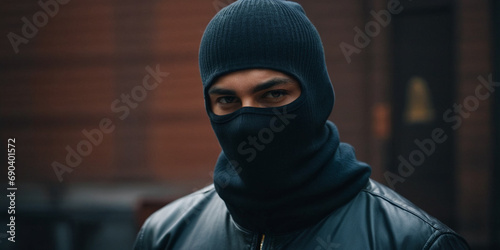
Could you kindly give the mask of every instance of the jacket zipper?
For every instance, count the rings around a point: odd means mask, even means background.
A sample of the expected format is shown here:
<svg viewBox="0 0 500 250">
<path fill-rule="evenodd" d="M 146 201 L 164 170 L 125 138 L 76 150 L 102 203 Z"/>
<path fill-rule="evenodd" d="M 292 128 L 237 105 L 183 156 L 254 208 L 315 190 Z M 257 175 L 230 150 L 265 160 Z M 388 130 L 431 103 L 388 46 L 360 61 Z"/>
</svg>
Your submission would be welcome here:
<svg viewBox="0 0 500 250">
<path fill-rule="evenodd" d="M 260 248 L 258 249 L 262 250 L 263 248 L 263 246 L 265 238 L 265 234 L 262 234 L 260 242 Z"/>
</svg>

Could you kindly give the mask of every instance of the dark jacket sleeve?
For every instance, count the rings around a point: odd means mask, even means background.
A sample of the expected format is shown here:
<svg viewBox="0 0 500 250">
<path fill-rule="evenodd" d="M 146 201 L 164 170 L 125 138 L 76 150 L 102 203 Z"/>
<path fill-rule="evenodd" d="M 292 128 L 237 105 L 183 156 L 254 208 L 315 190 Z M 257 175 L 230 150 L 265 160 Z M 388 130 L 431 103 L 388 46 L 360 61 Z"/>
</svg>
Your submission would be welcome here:
<svg viewBox="0 0 500 250">
<path fill-rule="evenodd" d="M 145 223 L 144 225 L 139 232 L 136 239 L 133 250 L 148 250 L 152 248 L 144 243 L 147 243 L 144 238 L 146 237 L 146 235 L 148 228 Z"/>
<path fill-rule="evenodd" d="M 440 235 L 431 242 L 428 246 L 424 247 L 424 249 L 435 250 L 470 250 L 470 248 L 464 239 L 457 235 L 453 233 L 446 233 Z"/>
</svg>

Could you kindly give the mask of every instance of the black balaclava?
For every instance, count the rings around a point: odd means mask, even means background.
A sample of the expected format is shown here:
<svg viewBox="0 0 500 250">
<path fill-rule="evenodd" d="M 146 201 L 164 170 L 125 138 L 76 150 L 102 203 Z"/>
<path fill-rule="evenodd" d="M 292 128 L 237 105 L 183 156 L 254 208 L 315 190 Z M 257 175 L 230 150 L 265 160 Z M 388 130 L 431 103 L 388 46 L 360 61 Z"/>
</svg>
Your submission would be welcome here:
<svg viewBox="0 0 500 250">
<path fill-rule="evenodd" d="M 204 88 L 205 104 L 211 123 L 222 149 L 214 170 L 214 183 L 217 193 L 224 201 L 234 221 L 242 227 L 259 233 L 276 234 L 293 231 L 316 223 L 337 208 L 352 199 L 367 183 L 371 171 L 369 166 L 356 160 L 352 147 L 339 141 L 338 132 L 334 124 L 327 120 L 333 106 L 334 96 L 331 82 L 327 72 L 322 44 L 318 32 L 306 16 L 301 6 L 293 2 L 277 0 L 240 0 L 222 9 L 208 24 L 201 42 L 199 54 L 199 65 Z M 222 75 L 243 69 L 270 69 L 282 72 L 296 78 L 300 84 L 302 93 L 299 98 L 288 105 L 276 108 L 264 108 L 244 107 L 230 114 L 219 116 L 212 113 L 208 91 L 211 85 Z"/>
</svg>

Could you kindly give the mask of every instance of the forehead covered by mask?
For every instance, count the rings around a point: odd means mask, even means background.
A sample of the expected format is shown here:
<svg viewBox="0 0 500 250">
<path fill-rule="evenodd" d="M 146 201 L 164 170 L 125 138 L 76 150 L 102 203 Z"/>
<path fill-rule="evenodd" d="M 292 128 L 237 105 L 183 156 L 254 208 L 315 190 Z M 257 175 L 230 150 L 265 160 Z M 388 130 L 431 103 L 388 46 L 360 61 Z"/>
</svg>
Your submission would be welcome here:
<svg viewBox="0 0 500 250">
<path fill-rule="evenodd" d="M 211 20 L 206 29 L 201 42 L 199 54 L 199 63 L 206 102 L 207 112 L 211 115 L 207 92 L 211 85 L 222 75 L 232 72 L 245 69 L 270 69 L 280 71 L 294 77 L 299 81 L 308 106 L 317 113 L 317 120 L 324 122 L 330 114 L 334 101 L 332 85 L 327 72 L 322 44 L 318 32 L 306 16 L 304 11 L 298 3 L 276 0 L 240 0 L 224 8 Z"/>
</svg>

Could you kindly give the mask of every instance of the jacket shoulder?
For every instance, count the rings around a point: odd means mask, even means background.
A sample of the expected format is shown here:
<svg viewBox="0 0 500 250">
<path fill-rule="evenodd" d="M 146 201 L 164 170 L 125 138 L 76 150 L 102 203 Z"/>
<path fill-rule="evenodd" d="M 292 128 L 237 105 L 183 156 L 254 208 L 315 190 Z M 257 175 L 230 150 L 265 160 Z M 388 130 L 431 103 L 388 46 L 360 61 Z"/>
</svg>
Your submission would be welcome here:
<svg viewBox="0 0 500 250">
<path fill-rule="evenodd" d="M 418 207 L 391 189 L 375 181 L 370 179 L 369 183 L 362 191 L 372 199 L 374 204 L 379 211 L 383 211 L 386 219 L 384 223 L 390 224 L 390 227 L 394 227 L 402 230 L 396 230 L 398 234 L 405 232 L 414 235 L 420 234 L 421 238 L 426 239 L 423 249 L 470 249 L 465 240 L 459 235 L 447 226 Z M 399 235 L 399 237 L 404 237 L 404 235 Z"/>
<path fill-rule="evenodd" d="M 202 189 L 176 200 L 172 202 L 150 215 L 141 228 L 137 236 L 134 249 L 165 249 L 169 246 L 165 245 L 171 241 L 177 232 L 181 232 L 189 226 L 190 222 L 196 221 L 206 207 L 210 203 L 218 203 L 219 198 L 216 193 L 213 184 Z"/>
</svg>

